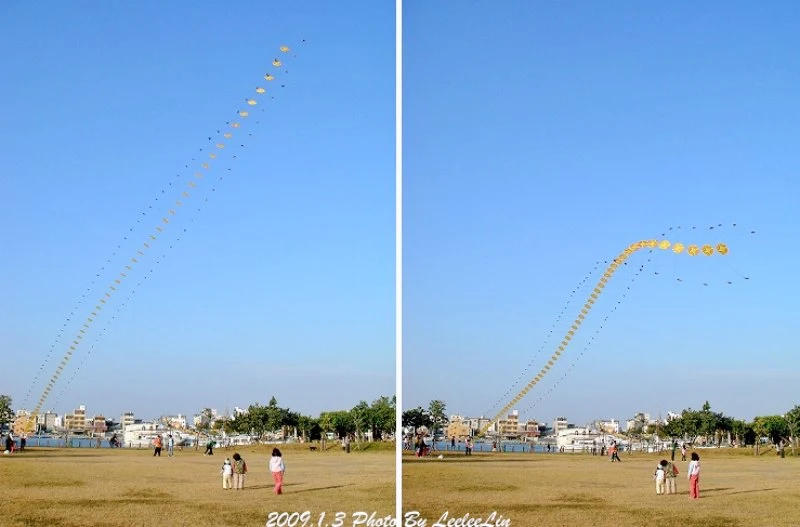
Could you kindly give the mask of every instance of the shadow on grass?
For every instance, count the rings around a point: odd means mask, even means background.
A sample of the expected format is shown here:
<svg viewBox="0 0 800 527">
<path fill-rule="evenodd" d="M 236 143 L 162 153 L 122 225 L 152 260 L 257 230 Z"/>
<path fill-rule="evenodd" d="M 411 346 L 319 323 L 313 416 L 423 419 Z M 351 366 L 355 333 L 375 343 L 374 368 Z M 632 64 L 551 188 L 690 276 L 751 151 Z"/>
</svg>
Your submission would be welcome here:
<svg viewBox="0 0 800 527">
<path fill-rule="evenodd" d="M 610 510 L 611 507 L 603 503 L 589 503 L 571 502 L 565 503 L 526 503 L 508 504 L 503 506 L 503 513 L 507 516 L 511 513 L 542 513 L 554 510 L 560 511 L 573 510 L 588 511 L 586 510 L 599 511 Z"/>
<path fill-rule="evenodd" d="M 704 494 L 722 492 L 734 489 L 730 487 L 721 487 L 719 488 L 715 488 L 701 489 L 701 492 Z"/>
<path fill-rule="evenodd" d="M 452 490 L 461 491 L 476 491 L 480 492 L 489 491 L 511 491 L 518 490 L 519 486 L 515 485 L 503 484 L 482 484 L 480 485 L 468 485 L 454 486 Z"/>
<path fill-rule="evenodd" d="M 348 485 L 335 485 L 337 486 L 318 487 L 291 491 L 292 494 L 313 491 L 334 489 L 346 487 Z M 258 485 L 248 486 L 243 489 L 244 491 L 251 490 L 262 490 L 267 489 L 271 490 L 275 488 L 273 484 L 265 484 L 263 485 Z M 283 488 L 291 487 L 295 487 L 305 485 L 305 483 L 293 483 L 291 484 L 284 484 Z"/>
<path fill-rule="evenodd" d="M 74 487 L 85 486 L 87 482 L 75 480 L 69 480 L 55 479 L 57 480 L 37 481 L 24 481 L 19 483 L 19 486 L 26 488 L 43 488 Z"/>
<path fill-rule="evenodd" d="M 75 524 L 70 520 L 66 520 L 58 518 L 52 518 L 45 516 L 38 516 L 33 513 L 29 515 L 12 514 L 6 518 L 18 523 L 19 525 L 30 526 L 35 526 L 46 525 L 49 527 L 70 527 Z"/>
<path fill-rule="evenodd" d="M 703 494 L 711 492 L 711 493 L 716 492 L 724 492 L 725 495 L 731 495 L 748 494 L 766 492 L 770 491 L 777 490 L 777 488 L 769 488 L 746 490 L 739 491 L 733 492 L 725 492 L 723 491 L 734 490 L 731 488 L 720 488 L 716 489 L 701 489 L 701 499 Z"/>
<path fill-rule="evenodd" d="M 348 485 L 333 485 L 335 486 L 319 487 L 311 488 L 292 491 L 291 494 L 310 492 L 324 490 L 328 490 L 332 489 L 343 488 L 347 486 Z"/>
</svg>

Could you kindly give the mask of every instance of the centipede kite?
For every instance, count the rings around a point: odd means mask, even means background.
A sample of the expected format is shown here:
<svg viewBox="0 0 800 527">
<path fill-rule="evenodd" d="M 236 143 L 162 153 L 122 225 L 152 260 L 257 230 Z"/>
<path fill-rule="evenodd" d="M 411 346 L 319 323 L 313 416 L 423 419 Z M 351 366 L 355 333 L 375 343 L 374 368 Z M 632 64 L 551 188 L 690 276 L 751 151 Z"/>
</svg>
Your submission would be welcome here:
<svg viewBox="0 0 800 527">
<path fill-rule="evenodd" d="M 614 260 L 610 262 L 605 271 L 596 284 L 577 316 L 552 355 L 547 362 L 535 376 L 490 420 L 483 427 L 479 433 L 484 434 L 490 427 L 494 423 L 503 417 L 509 410 L 526 396 L 548 373 L 565 351 L 613 275 L 629 258 L 642 249 L 658 249 L 664 251 L 671 250 L 676 255 L 684 254 L 693 257 L 701 256 L 709 257 L 715 255 L 726 256 L 730 250 L 725 243 L 697 245 L 693 244 L 686 245 L 680 242 L 673 243 L 665 239 L 660 240 L 650 239 L 635 242 L 626 247 Z"/>
</svg>

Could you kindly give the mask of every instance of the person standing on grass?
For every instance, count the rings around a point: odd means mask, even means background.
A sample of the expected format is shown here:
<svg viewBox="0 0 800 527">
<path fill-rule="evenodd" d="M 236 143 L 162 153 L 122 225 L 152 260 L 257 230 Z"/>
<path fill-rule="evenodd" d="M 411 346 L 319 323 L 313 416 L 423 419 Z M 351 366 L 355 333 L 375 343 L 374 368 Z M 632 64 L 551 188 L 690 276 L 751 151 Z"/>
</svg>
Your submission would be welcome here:
<svg viewBox="0 0 800 527">
<path fill-rule="evenodd" d="M 699 499 L 699 486 L 700 464 L 700 460 L 699 456 L 695 451 L 691 455 L 691 460 L 687 470 L 687 474 L 689 479 L 690 493 L 690 499 Z"/>
<path fill-rule="evenodd" d="M 611 462 L 612 462 L 616 461 L 621 462 L 621 460 L 618 455 L 618 446 L 616 442 L 617 441 L 612 441 L 612 443 L 610 447 L 609 448 L 609 452 L 611 456 Z"/>
<path fill-rule="evenodd" d="M 154 445 L 154 452 L 153 456 L 155 457 L 156 456 L 160 457 L 163 443 L 162 444 L 162 439 L 160 435 L 157 435 L 153 441 Z"/>
<path fill-rule="evenodd" d="M 247 466 L 245 461 L 237 452 L 232 456 L 234 461 L 233 470 L 233 488 L 236 490 L 243 490 L 244 486 L 245 475 L 247 472 Z"/>
<path fill-rule="evenodd" d="M 174 455 L 174 439 L 172 434 L 168 434 L 168 443 L 167 441 L 168 448 L 168 456 L 171 457 Z"/>
<path fill-rule="evenodd" d="M 233 467 L 231 463 L 230 459 L 226 458 L 221 468 L 220 474 L 222 475 L 222 480 L 223 490 L 227 490 L 233 488 L 232 478 L 233 476 Z"/>
<path fill-rule="evenodd" d="M 677 467 L 673 462 L 668 462 L 666 466 L 666 494 L 677 494 L 677 476 L 679 472 Z"/>
<path fill-rule="evenodd" d="M 661 495 L 665 493 L 666 466 L 667 462 L 666 460 L 662 460 L 657 466 L 655 471 L 654 476 L 656 491 L 656 495 Z"/>
<path fill-rule="evenodd" d="M 682 443 L 681 447 L 681 451 L 682 461 L 686 461 L 687 448 L 685 443 Z"/>
<path fill-rule="evenodd" d="M 272 474 L 273 480 L 275 485 L 274 489 L 274 493 L 278 495 L 282 494 L 282 485 L 285 472 L 285 465 L 280 452 L 279 448 L 274 448 L 272 452 L 272 456 L 269 463 L 269 467 Z"/>
<path fill-rule="evenodd" d="M 470 437 L 467 437 L 465 443 L 465 455 L 470 456 L 471 456 L 472 452 L 472 442 Z"/>
</svg>

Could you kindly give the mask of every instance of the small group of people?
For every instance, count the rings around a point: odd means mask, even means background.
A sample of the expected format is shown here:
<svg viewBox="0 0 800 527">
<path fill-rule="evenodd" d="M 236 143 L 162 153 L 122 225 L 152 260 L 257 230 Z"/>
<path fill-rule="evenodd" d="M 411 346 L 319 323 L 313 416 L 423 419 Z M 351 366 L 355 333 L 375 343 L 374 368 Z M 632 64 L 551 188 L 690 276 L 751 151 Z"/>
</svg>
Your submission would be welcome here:
<svg viewBox="0 0 800 527">
<path fill-rule="evenodd" d="M 223 490 L 233 489 L 234 490 L 244 490 L 245 476 L 249 470 L 243 457 L 237 452 L 232 455 L 233 463 L 230 459 L 226 458 L 220 470 Z M 274 447 L 269 463 L 269 468 L 272 475 L 274 486 L 273 492 L 277 495 L 282 494 L 283 478 L 285 471 L 285 465 L 280 450 Z"/>
<path fill-rule="evenodd" d="M 431 449 L 430 445 L 426 442 L 424 436 L 421 434 L 417 434 L 414 445 L 415 457 L 423 457 L 429 455 Z"/>
<path fill-rule="evenodd" d="M 12 432 L 10 430 L 5 438 L 5 449 L 4 453 L 11 454 L 18 450 L 21 451 L 25 450 L 27 439 L 27 435 L 23 432 L 19 437 L 19 447 L 17 446 L 17 442 L 13 436 Z"/>
<path fill-rule="evenodd" d="M 610 461 L 613 462 L 617 461 L 618 462 L 622 462 L 618 454 L 618 446 L 616 440 L 612 440 L 612 441 L 608 449 L 608 452 L 610 456 Z"/>
<path fill-rule="evenodd" d="M 161 457 L 161 453 L 164 445 L 164 440 L 161 435 L 157 435 L 153 441 L 154 448 L 154 452 L 153 456 Z M 168 434 L 166 440 L 167 447 L 168 451 L 168 456 L 171 457 L 174 455 L 174 439 L 172 434 Z"/>
<path fill-rule="evenodd" d="M 16 447 L 16 443 L 11 432 L 8 433 L 5 439 L 5 449 L 4 454 L 11 454 L 15 451 Z"/>
<path fill-rule="evenodd" d="M 238 452 L 232 456 L 233 460 L 226 458 L 220 471 L 222 478 L 223 490 L 233 489 L 236 490 L 243 490 L 245 477 L 248 471 L 247 464 Z"/>
<path fill-rule="evenodd" d="M 677 478 L 679 471 L 677 467 L 673 462 L 662 459 L 657 466 L 654 475 L 656 491 L 657 495 L 677 493 Z M 700 459 L 696 452 L 693 452 L 687 470 L 687 476 L 689 483 L 689 495 L 690 499 L 699 499 L 699 491 Z"/>
<path fill-rule="evenodd" d="M 662 459 L 657 466 L 654 475 L 657 495 L 666 494 L 673 494 L 677 493 L 677 484 L 676 479 L 679 472 L 677 467 L 673 462 Z"/>
</svg>

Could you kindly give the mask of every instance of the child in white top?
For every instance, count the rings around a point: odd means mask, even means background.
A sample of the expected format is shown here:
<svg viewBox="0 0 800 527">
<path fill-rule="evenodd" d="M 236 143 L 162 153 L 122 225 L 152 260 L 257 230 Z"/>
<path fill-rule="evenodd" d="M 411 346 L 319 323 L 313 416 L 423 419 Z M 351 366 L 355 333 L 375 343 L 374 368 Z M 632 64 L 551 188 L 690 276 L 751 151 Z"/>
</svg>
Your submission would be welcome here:
<svg viewBox="0 0 800 527">
<path fill-rule="evenodd" d="M 665 486 L 665 481 L 666 473 L 665 469 L 666 461 L 661 461 L 657 466 L 654 476 L 656 488 L 656 494 L 659 495 L 664 494 Z"/>
<path fill-rule="evenodd" d="M 691 499 L 699 499 L 699 486 L 700 464 L 699 456 L 695 451 L 691 455 L 691 460 L 688 466 L 687 473 L 687 477 L 689 478 L 690 494 Z"/>
<path fill-rule="evenodd" d="M 276 494 L 282 494 L 282 488 L 283 476 L 285 472 L 285 465 L 282 459 L 280 449 L 274 448 L 272 452 L 272 456 L 269 463 L 270 470 L 272 474 L 275 485 L 274 492 Z"/>
<path fill-rule="evenodd" d="M 226 459 L 223 464 L 220 471 L 222 478 L 223 489 L 226 490 L 232 488 L 232 482 L 233 468 L 230 459 Z"/>
</svg>

